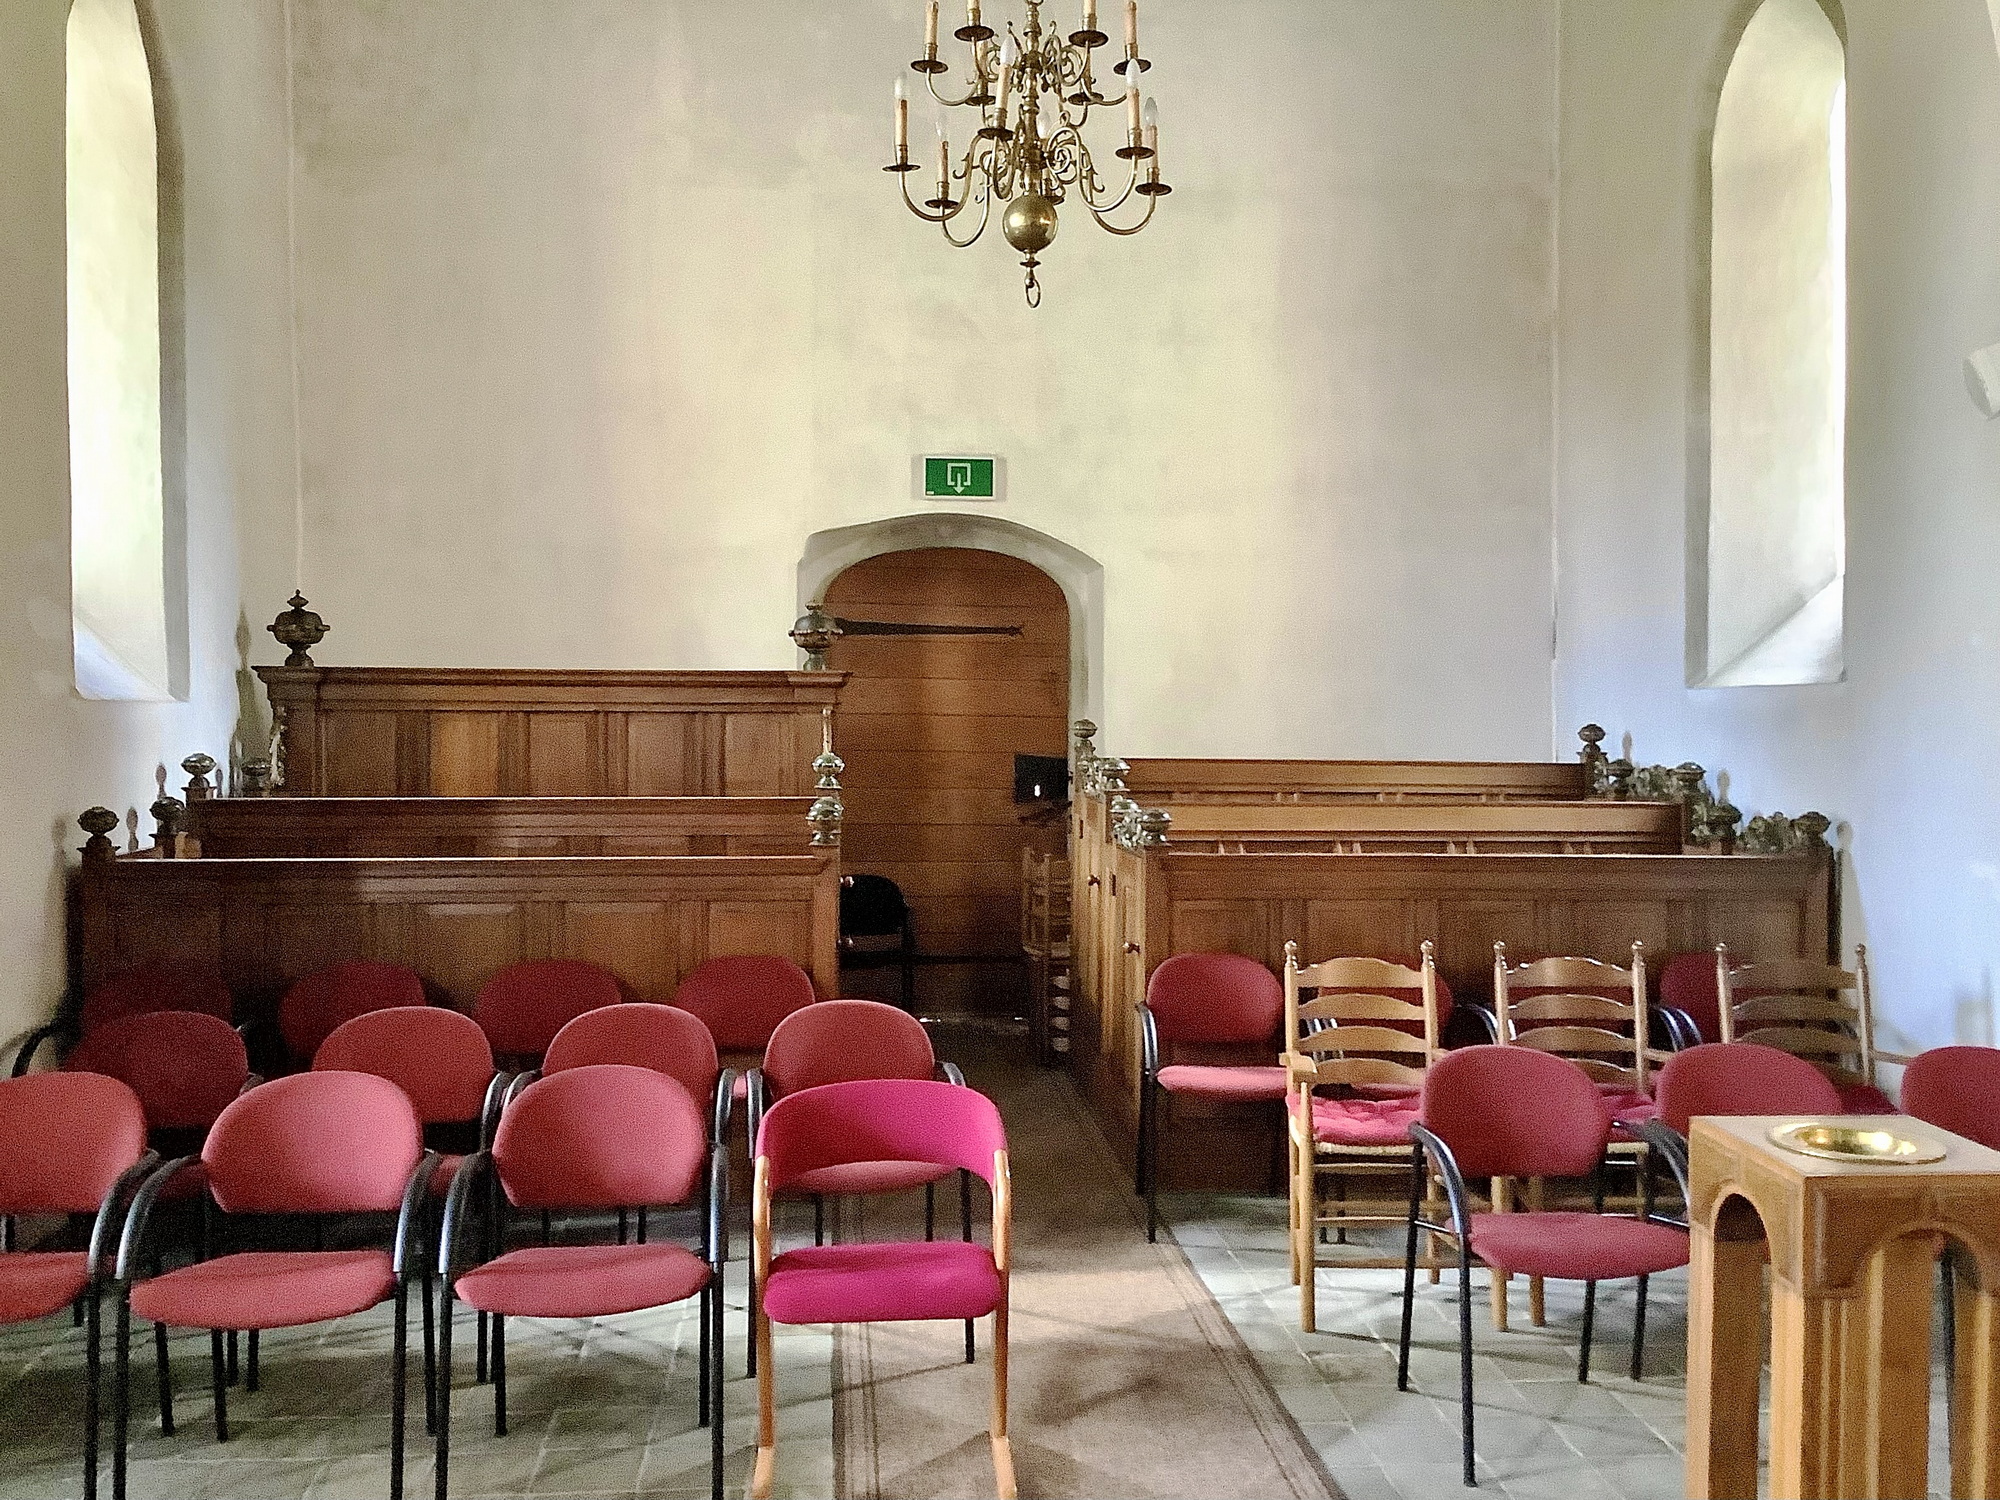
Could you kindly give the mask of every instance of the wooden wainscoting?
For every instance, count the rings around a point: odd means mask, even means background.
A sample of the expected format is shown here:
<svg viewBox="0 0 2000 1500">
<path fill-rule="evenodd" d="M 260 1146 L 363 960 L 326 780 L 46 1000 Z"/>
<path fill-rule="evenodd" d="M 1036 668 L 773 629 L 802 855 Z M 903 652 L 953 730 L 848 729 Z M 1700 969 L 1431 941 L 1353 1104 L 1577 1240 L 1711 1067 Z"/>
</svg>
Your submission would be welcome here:
<svg viewBox="0 0 2000 1500">
<path fill-rule="evenodd" d="M 1143 758 L 1131 760 L 1123 782 L 1142 804 L 1248 800 L 1313 802 L 1582 800 L 1589 794 L 1586 768 L 1579 763 L 1506 762 L 1208 759 Z"/>
</svg>

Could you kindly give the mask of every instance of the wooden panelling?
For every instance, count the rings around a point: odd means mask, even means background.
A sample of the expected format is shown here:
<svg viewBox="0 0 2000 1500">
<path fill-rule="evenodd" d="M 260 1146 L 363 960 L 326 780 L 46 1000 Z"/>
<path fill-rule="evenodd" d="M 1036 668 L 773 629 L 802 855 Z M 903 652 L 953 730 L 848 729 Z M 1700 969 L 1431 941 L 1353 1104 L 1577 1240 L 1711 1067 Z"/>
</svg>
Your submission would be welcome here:
<svg viewBox="0 0 2000 1500">
<path fill-rule="evenodd" d="M 967 549 L 926 549 L 871 558 L 840 575 L 828 590 L 826 608 L 840 617 L 908 623 L 1021 626 L 1020 636 L 848 636 L 835 643 L 828 659 L 850 677 L 841 699 L 837 748 L 847 762 L 843 856 L 847 869 L 881 874 L 899 883 L 910 903 L 920 953 L 929 956 L 983 956 L 994 963 L 920 966 L 919 1000 L 924 1009 L 1002 1011 L 1018 1008 L 1025 994 L 1017 924 L 1020 858 L 1024 846 L 1054 852 L 1061 832 L 1024 826 L 1012 797 L 1014 754 L 1065 754 L 1069 655 L 1067 606 L 1058 586 L 1036 568 L 1006 556 Z"/>
<path fill-rule="evenodd" d="M 806 822 L 809 797 L 427 798 L 238 798 L 197 801 L 190 806 L 185 826 L 206 857 L 361 857 L 702 854 L 769 855 L 806 852 L 810 830 Z"/>
<path fill-rule="evenodd" d="M 1170 842 L 1176 847 L 1233 852 L 1425 852 L 1678 853 L 1686 838 L 1685 809 L 1676 803 L 1604 800 L 1448 802 L 1426 799 L 1414 801 L 1177 801 L 1171 804 Z"/>
<path fill-rule="evenodd" d="M 1580 763 L 1143 759 L 1132 760 L 1124 783 L 1140 801 L 1238 801 L 1253 796 L 1269 800 L 1416 800 L 1434 798 L 1450 801 L 1581 800 L 1588 794 L 1584 770 Z"/>
<path fill-rule="evenodd" d="M 253 1014 L 265 1014 L 290 982 L 332 962 L 361 957 L 407 964 L 425 977 L 438 997 L 467 1008 L 484 980 L 509 963 L 536 957 L 586 957 L 616 972 L 635 999 L 666 1000 L 683 974 L 707 957 L 733 953 L 781 953 L 807 967 L 823 995 L 839 993 L 836 948 L 839 864 L 829 851 L 789 856 L 562 859 L 120 859 L 85 864 L 78 883 L 82 983 L 86 988 L 151 957 L 214 965 Z"/>
<path fill-rule="evenodd" d="M 752 672 L 532 671 L 469 669 L 259 667 L 273 706 L 285 711 L 285 792 L 290 795 L 443 796 L 803 795 L 813 788 L 809 762 L 820 746 L 820 711 L 835 704 L 843 678 L 837 673 Z"/>
</svg>

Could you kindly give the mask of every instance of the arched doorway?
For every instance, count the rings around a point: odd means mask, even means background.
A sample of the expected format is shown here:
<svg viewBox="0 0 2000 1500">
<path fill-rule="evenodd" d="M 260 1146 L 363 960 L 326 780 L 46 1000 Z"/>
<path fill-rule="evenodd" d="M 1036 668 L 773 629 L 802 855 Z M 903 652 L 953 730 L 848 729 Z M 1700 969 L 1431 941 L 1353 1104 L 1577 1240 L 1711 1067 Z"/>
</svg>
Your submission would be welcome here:
<svg viewBox="0 0 2000 1500">
<path fill-rule="evenodd" d="M 1064 757 L 1070 702 L 1071 618 L 1064 591 L 1046 572 L 1017 557 L 970 547 L 929 547 L 873 554 L 838 573 L 823 591 L 826 610 L 841 618 L 921 625 L 1018 627 L 1018 634 L 847 635 L 828 651 L 829 667 L 851 673 L 839 710 L 838 748 L 845 761 L 843 863 L 848 872 L 882 874 L 899 884 L 912 908 L 918 949 L 916 1006 L 925 1014 L 1016 1014 L 1025 1006 L 1026 990 L 1018 937 L 1021 851 L 1058 849 L 1064 826 L 1047 801 L 1016 801 L 1016 755 Z M 855 972 L 844 984 L 850 993 L 896 993 L 893 970 Z"/>
</svg>

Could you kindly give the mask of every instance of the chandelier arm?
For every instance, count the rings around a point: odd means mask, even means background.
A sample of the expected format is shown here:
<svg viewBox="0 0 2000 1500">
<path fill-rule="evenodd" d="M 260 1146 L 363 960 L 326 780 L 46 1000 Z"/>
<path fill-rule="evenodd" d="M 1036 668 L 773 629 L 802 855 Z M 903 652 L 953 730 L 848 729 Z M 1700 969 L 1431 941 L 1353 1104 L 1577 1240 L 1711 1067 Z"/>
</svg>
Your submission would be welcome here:
<svg viewBox="0 0 2000 1500">
<path fill-rule="evenodd" d="M 949 99 L 939 93 L 936 83 L 937 74 L 925 74 L 926 85 L 936 101 L 948 107 L 957 107 L 969 104 L 975 96 L 978 86 L 976 82 L 970 85 L 965 96 L 958 99 Z"/>
<path fill-rule="evenodd" d="M 908 177 L 916 174 L 900 173 L 902 179 L 901 188 L 906 205 L 915 216 L 929 223 L 945 224 L 958 210 L 950 210 L 934 213 L 926 209 L 911 198 L 908 187 Z"/>
<path fill-rule="evenodd" d="M 1101 228 L 1115 235 L 1121 236 L 1129 236 L 1137 234 L 1149 224 L 1158 200 L 1158 196 L 1146 196 L 1147 205 L 1145 213 L 1137 223 L 1127 228 L 1121 228 L 1108 222 L 1106 215 L 1109 211 L 1101 211 L 1086 202 L 1086 206 Z M 1120 203 L 1126 195 L 1121 195 Z"/>
<path fill-rule="evenodd" d="M 988 224 L 993 194 L 982 179 L 979 192 L 981 211 L 978 223 L 969 236 L 962 240 L 952 234 L 948 219 L 940 220 L 942 231 L 946 239 L 956 248 L 968 248 L 980 238 Z M 965 207 L 965 200 L 961 200 L 960 208 L 953 211 L 950 217 L 955 217 Z M 970 172 L 968 172 L 967 198 L 971 193 Z"/>
<path fill-rule="evenodd" d="M 1103 216 L 1116 212 L 1134 193 L 1139 181 L 1139 160 L 1133 157 L 1130 161 L 1131 172 L 1127 183 L 1117 197 L 1109 202 L 1094 201 L 1085 184 L 1079 182 L 1079 194 L 1088 209 L 1103 227 L 1110 228 Z M 1093 158 L 1091 164 L 1093 181 L 1095 163 Z M 1137 232 L 1133 231 L 1113 231 L 1124 233 Z M 1150 203 L 1147 217 L 1150 218 Z"/>
</svg>

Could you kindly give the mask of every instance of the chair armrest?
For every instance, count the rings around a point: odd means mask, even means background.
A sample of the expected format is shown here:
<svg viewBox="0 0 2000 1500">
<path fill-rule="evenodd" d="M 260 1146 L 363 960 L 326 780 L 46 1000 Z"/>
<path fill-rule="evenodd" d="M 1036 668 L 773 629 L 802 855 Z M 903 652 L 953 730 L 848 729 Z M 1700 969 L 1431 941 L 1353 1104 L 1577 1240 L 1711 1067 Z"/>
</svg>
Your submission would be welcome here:
<svg viewBox="0 0 2000 1500">
<path fill-rule="evenodd" d="M 199 1163 L 201 1157 L 192 1154 L 171 1160 L 154 1168 L 141 1184 L 134 1195 L 124 1220 L 113 1277 L 120 1284 L 130 1285 L 141 1258 L 144 1239 L 158 1195 L 180 1171 Z"/>
<path fill-rule="evenodd" d="M 954 1063 L 947 1061 L 940 1061 L 937 1065 L 937 1071 L 942 1075 L 943 1081 L 962 1087 L 966 1086 L 966 1081 L 962 1070 Z"/>
<path fill-rule="evenodd" d="M 460 1262 L 455 1252 L 467 1232 L 468 1203 L 474 1201 L 474 1188 L 480 1176 L 492 1171 L 493 1159 L 491 1150 L 481 1150 L 464 1158 L 455 1173 L 447 1199 L 439 1235 L 437 1268 L 439 1276 L 449 1285 Z"/>
<path fill-rule="evenodd" d="M 420 1210 L 428 1201 L 431 1182 L 441 1158 L 438 1152 L 425 1150 L 408 1178 L 399 1210 L 392 1256 L 392 1274 L 399 1282 L 405 1279 L 412 1262 L 409 1252 L 413 1236 L 420 1236 L 425 1215 Z M 421 1265 L 423 1248 L 419 1246 L 415 1264 Z"/>
<path fill-rule="evenodd" d="M 1662 1120 L 1651 1119 L 1628 1126 L 1661 1158 L 1667 1162 L 1678 1184 L 1684 1203 L 1691 1203 L 1688 1169 L 1688 1144 L 1685 1138 Z M 1686 1228 L 1684 1224 L 1652 1214 L 1654 1219 Z"/>
<path fill-rule="evenodd" d="M 106 1255 L 113 1248 L 114 1222 L 121 1231 L 134 1194 L 159 1165 L 160 1159 L 156 1151 L 147 1149 L 137 1162 L 123 1172 L 108 1191 L 93 1222 L 86 1263 L 88 1277 L 93 1286 L 98 1283 L 102 1274 Z"/>
<path fill-rule="evenodd" d="M 1134 1007 L 1140 1019 L 1141 1035 L 1141 1065 L 1142 1087 L 1150 1086 L 1159 1072 L 1159 1042 L 1157 1021 L 1149 1005 L 1142 1001 Z"/>
<path fill-rule="evenodd" d="M 728 1257 L 727 1210 L 730 1189 L 729 1154 L 726 1145 L 718 1143 L 711 1151 L 708 1203 L 708 1222 L 705 1226 L 707 1257 L 719 1293 L 723 1269 Z"/>
<path fill-rule="evenodd" d="M 1449 1229 L 1465 1244 L 1469 1244 L 1471 1210 L 1469 1197 L 1462 1174 L 1447 1144 L 1421 1124 L 1411 1123 L 1409 1130 L 1414 1145 L 1413 1168 L 1420 1169 L 1428 1155 L 1445 1187 L 1452 1224 Z"/>
<path fill-rule="evenodd" d="M 719 1148 L 726 1146 L 729 1128 L 733 1118 L 735 1081 L 738 1075 L 734 1069 L 725 1067 L 719 1070 L 711 1110 L 711 1143 Z"/>
<path fill-rule="evenodd" d="M 755 1157 L 762 1119 L 768 1107 L 768 1087 L 761 1067 L 752 1067 L 746 1071 L 746 1123 L 747 1145 L 751 1158 Z"/>
<path fill-rule="evenodd" d="M 58 1040 L 70 1033 L 70 1029 L 62 1020 L 53 1020 L 27 1034 L 15 1056 L 10 1076 L 17 1078 L 24 1076 L 31 1065 L 33 1054 L 44 1041 Z"/>
<path fill-rule="evenodd" d="M 1280 1065 L 1286 1069 L 1289 1085 L 1311 1087 L 1318 1079 L 1318 1067 L 1315 1059 L 1288 1052 L 1280 1056 Z"/>
<path fill-rule="evenodd" d="M 481 1150 L 489 1148 L 512 1083 L 513 1075 L 501 1070 L 496 1069 L 486 1089 L 481 1109 L 479 1143 Z"/>
</svg>

